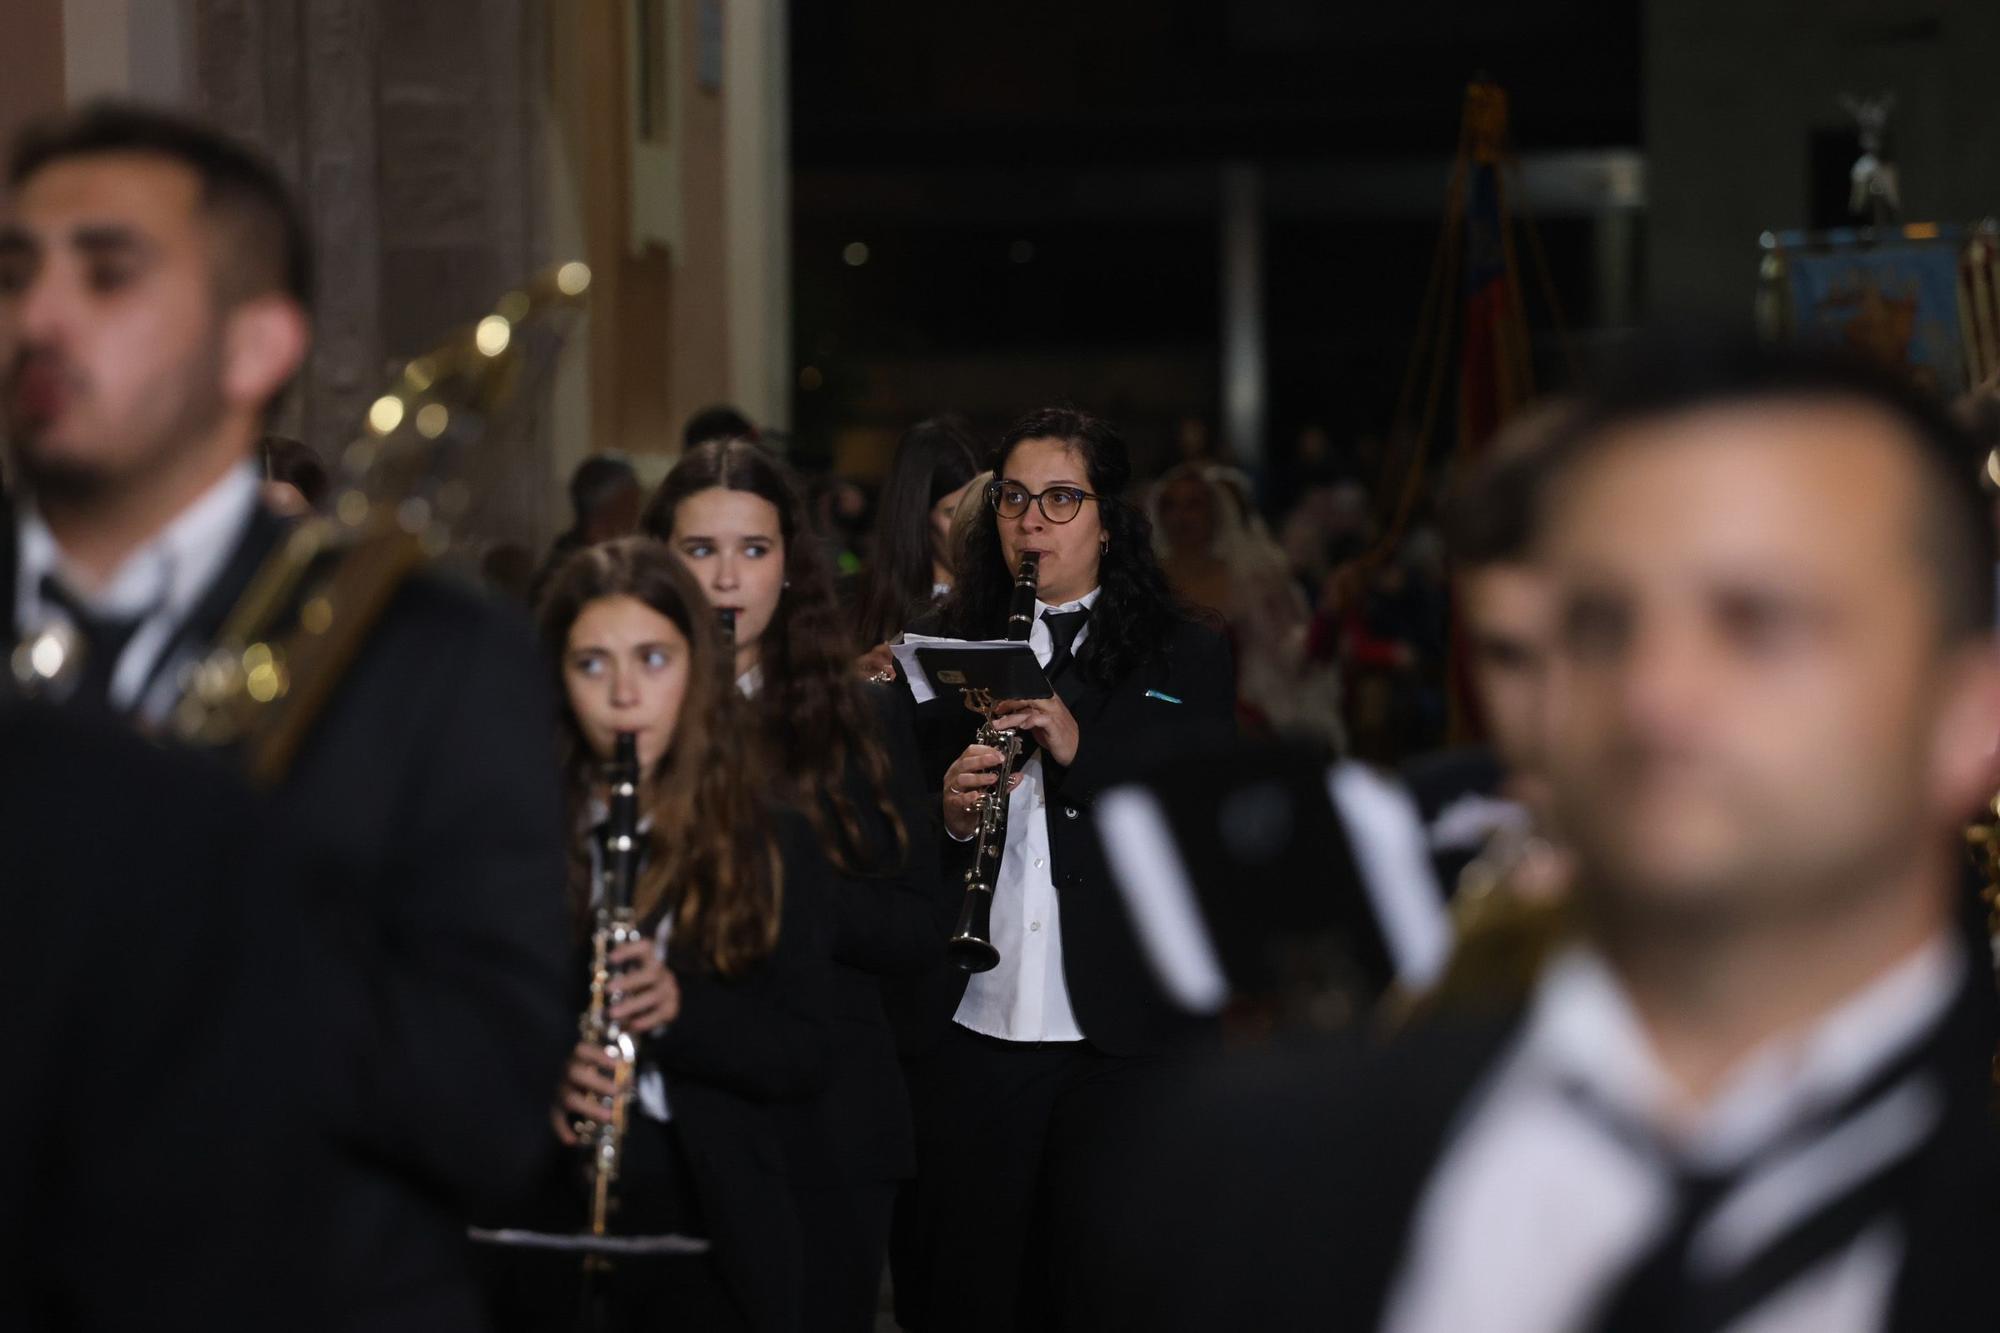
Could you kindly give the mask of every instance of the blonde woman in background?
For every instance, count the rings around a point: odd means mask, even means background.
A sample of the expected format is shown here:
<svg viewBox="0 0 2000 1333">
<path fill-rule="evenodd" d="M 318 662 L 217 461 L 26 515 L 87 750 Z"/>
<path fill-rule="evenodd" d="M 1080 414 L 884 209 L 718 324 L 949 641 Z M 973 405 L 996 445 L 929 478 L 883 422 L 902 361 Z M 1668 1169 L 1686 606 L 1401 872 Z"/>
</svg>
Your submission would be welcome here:
<svg viewBox="0 0 2000 1333">
<path fill-rule="evenodd" d="M 1236 651 L 1238 719 L 1251 729 L 1320 739 L 1336 750 L 1344 749 L 1338 665 L 1306 660 L 1310 611 L 1282 552 L 1258 526 L 1250 525 L 1232 470 L 1192 461 L 1169 470 L 1154 487 L 1149 504 L 1156 550 L 1173 592 L 1192 609 L 1209 612 L 1222 621 Z"/>
</svg>

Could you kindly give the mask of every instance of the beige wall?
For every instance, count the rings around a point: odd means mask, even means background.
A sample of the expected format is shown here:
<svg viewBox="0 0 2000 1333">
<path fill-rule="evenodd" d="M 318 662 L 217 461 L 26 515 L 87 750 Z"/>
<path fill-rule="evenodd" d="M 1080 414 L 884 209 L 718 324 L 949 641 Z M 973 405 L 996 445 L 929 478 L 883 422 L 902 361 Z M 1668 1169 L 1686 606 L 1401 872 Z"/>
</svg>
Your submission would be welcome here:
<svg viewBox="0 0 2000 1333">
<path fill-rule="evenodd" d="M 683 423 L 694 411 L 717 402 L 733 402 L 760 422 L 784 426 L 789 416 L 788 214 L 784 124 L 783 6 L 780 0 L 730 0 L 726 5 L 721 87 L 704 87 L 700 76 L 700 6 L 697 0 L 667 0 L 674 29 L 669 87 L 672 153 L 634 154 L 630 121 L 631 6 L 621 0 L 577 0 L 552 27 L 550 192 L 559 213 L 567 213 L 599 280 L 594 298 L 586 392 L 559 396 L 559 475 L 592 450 L 614 449 L 638 455 L 657 472 L 678 449 Z M 671 214 L 643 237 L 633 220 L 635 190 Z M 644 172 L 671 172 L 673 180 L 634 179 Z"/>
<path fill-rule="evenodd" d="M 672 448 L 677 450 L 680 426 L 695 410 L 730 397 L 727 282 L 728 245 L 724 223 L 725 173 L 723 100 L 719 94 L 702 88 L 696 76 L 698 4 L 682 3 L 675 5 L 680 35 L 676 84 L 680 166 L 678 252 L 670 255 L 670 330 L 666 345 L 648 350 L 651 357 L 664 361 L 673 429 Z"/>
<path fill-rule="evenodd" d="M 629 78 L 632 0 L 459 0 L 406 11 L 399 0 L 0 0 L 0 133 L 10 137 L 24 120 L 92 95 L 124 95 L 203 109 L 264 146 L 297 183 L 318 231 L 323 294 L 319 346 L 288 426 L 327 449 L 345 434 L 391 358 L 425 343 L 531 265 L 582 254 L 598 273 L 590 322 L 566 353 L 528 469 L 474 481 L 495 492 L 489 532 L 538 542 L 563 522 L 561 489 L 576 461 L 593 450 L 620 449 L 663 471 L 693 410 L 732 401 L 761 423 L 787 424 L 790 391 L 784 0 L 718 0 L 724 26 L 719 88 L 699 79 L 702 0 L 663 0 L 675 28 L 671 118 L 677 136 L 668 245 L 635 241 Z M 473 133 L 478 153 L 454 152 Z"/>
<path fill-rule="evenodd" d="M 694 411 L 717 402 L 734 402 L 761 423 L 788 425 L 790 396 L 788 167 L 785 139 L 784 0 L 726 0 L 722 87 L 704 89 L 699 76 L 700 8 L 698 0 L 665 0 L 674 25 L 669 117 L 674 133 L 670 167 L 659 154 L 635 152 L 630 100 L 633 41 L 630 0 L 563 0 L 548 6 L 539 189 L 552 254 L 584 256 L 596 274 L 588 329 L 565 358 L 553 393 L 548 474 L 555 495 L 580 459 L 596 450 L 631 453 L 648 479 L 660 476 L 678 452 L 683 423 Z M 649 239 L 635 223 L 635 192 L 672 213 Z M 671 181 L 634 175 L 671 169 Z"/>
<path fill-rule="evenodd" d="M 792 389 L 790 306 L 790 211 L 788 49 L 784 0 L 732 0 L 726 7 L 727 32 L 724 84 L 725 217 L 728 239 L 728 298 L 731 396 L 759 422 L 788 429 L 790 425 Z"/>
<path fill-rule="evenodd" d="M 1747 318 L 1757 291 L 1760 232 L 1804 227 L 1808 221 L 1808 141 L 1814 129 L 1852 124 L 1837 97 L 1894 91 L 1899 102 L 1891 117 L 1892 156 L 1899 166 L 1906 220 L 1965 223 L 2000 212 L 2000 117 L 1993 113 L 1996 53 L 2000 53 L 2000 4 L 1983 0 L 1674 0 L 1646 6 L 1648 209 L 1646 225 L 1652 307 L 1657 311 L 1718 312 Z"/>
<path fill-rule="evenodd" d="M 190 62 L 191 0 L 63 0 L 65 97 L 72 103 L 98 96 L 130 97 L 171 104 L 186 102 L 192 87 Z"/>
</svg>

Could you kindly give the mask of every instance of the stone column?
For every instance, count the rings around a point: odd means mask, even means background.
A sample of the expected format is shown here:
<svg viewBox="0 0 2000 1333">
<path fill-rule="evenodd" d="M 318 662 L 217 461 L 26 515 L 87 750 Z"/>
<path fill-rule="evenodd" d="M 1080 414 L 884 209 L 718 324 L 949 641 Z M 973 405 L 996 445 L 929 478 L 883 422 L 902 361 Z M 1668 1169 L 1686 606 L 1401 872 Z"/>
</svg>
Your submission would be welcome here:
<svg viewBox="0 0 2000 1333">
<path fill-rule="evenodd" d="M 541 0 L 208 0 L 193 0 L 193 101 L 212 118 L 266 148 L 293 179 L 313 229 L 317 272 L 316 345 L 300 385 L 278 424 L 331 458 L 351 439 L 392 366 L 484 312 L 506 287 L 546 261 L 537 116 L 543 77 Z M 476 500 L 461 537 L 541 542 L 552 523 L 542 418 L 532 402 L 513 428 L 497 432 L 463 468 Z"/>
</svg>

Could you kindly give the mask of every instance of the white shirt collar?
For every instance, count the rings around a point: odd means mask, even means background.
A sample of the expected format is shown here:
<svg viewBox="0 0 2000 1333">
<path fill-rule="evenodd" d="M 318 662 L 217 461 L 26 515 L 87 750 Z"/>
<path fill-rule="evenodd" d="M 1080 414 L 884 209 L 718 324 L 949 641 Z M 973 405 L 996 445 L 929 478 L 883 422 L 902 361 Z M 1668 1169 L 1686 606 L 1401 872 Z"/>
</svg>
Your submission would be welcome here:
<svg viewBox="0 0 2000 1333">
<path fill-rule="evenodd" d="M 1036 616 L 1039 620 L 1043 613 L 1050 611 L 1060 613 L 1091 609 L 1101 594 L 1101 586 L 1095 587 L 1078 599 L 1061 604 L 1053 604 L 1047 603 L 1038 598 L 1036 602 Z"/>
<path fill-rule="evenodd" d="M 1852 1091 L 1886 1058 L 1938 1019 L 1951 1001 L 1967 965 L 1961 951 L 1942 935 L 1849 998 L 1804 1031 L 1775 1036 L 1738 1063 L 1709 1105 L 1696 1111 L 1656 1057 L 1638 1015 L 1608 964 L 1581 945 L 1553 959 L 1536 991 L 1522 1038 L 1522 1065 L 1542 1077 L 1583 1085 L 1595 1096 L 1674 1136 L 1691 1162 L 1721 1168 L 1741 1161 L 1802 1116 Z"/>
<path fill-rule="evenodd" d="M 760 664 L 756 664 L 735 678 L 735 686 L 740 695 L 747 699 L 754 699 L 761 690 L 764 679 Z"/>
<path fill-rule="evenodd" d="M 44 624 L 52 611 L 43 605 L 40 590 L 44 576 L 54 574 L 75 597 L 96 612 L 123 617 L 186 612 L 221 570 L 260 497 L 256 469 L 246 464 L 227 473 L 119 565 L 99 587 L 86 591 L 81 580 L 69 576 L 60 546 L 40 514 L 29 504 L 20 517 L 16 600 L 18 629 L 29 630 Z"/>
</svg>

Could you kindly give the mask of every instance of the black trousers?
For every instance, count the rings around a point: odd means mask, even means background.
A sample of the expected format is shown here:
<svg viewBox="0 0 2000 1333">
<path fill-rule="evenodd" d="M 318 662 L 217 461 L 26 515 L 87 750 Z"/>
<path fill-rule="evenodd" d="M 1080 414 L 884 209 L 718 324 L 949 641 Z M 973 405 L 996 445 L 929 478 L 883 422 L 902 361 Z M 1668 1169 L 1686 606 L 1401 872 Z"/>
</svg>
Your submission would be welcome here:
<svg viewBox="0 0 2000 1333">
<path fill-rule="evenodd" d="M 748 1324 L 723 1287 L 709 1255 L 617 1259 L 607 1271 L 587 1273 L 576 1255 L 481 1246 L 476 1255 L 495 1333 L 643 1333 L 665 1328 L 692 1333 L 740 1333 Z M 626 1140 L 626 1154 L 617 1188 L 619 1203 L 615 1231 L 624 1234 L 708 1234 L 675 1127 L 634 1113 Z M 579 1155 L 571 1149 L 555 1156 L 530 1224 L 549 1231 L 578 1232 L 586 1225 Z"/>
<path fill-rule="evenodd" d="M 897 1183 L 883 1180 L 799 1193 L 797 1199 L 804 1242 L 803 1305 L 806 1333 L 873 1333 L 877 1320 L 881 1280 Z"/>
<path fill-rule="evenodd" d="M 1108 1297 L 1091 1286 L 1090 1233 L 1105 1217 L 1107 1168 L 1171 1062 L 1163 1058 L 1110 1056 L 1086 1042 L 1023 1044 L 986 1038 L 954 1024 L 937 1049 L 909 1071 L 916 1134 L 917 1174 L 899 1196 L 892 1259 L 898 1321 L 912 1333 L 1005 1333 L 1088 1328 Z"/>
</svg>

